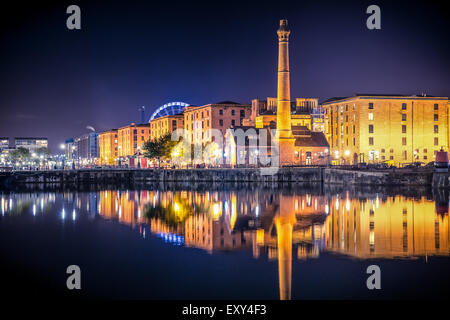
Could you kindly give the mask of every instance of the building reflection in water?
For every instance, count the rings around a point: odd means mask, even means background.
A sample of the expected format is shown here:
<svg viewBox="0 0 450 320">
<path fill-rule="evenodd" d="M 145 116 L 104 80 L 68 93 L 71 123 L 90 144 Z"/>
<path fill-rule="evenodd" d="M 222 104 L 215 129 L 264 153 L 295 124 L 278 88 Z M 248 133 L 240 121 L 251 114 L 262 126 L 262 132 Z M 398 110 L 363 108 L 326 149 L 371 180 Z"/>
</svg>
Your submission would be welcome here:
<svg viewBox="0 0 450 320">
<path fill-rule="evenodd" d="M 26 213 L 30 213 L 35 216 L 49 212 L 52 206 L 56 202 L 56 197 L 55 193 L 14 193 L 10 194 L 0 194 L 0 211 L 2 216 L 9 215 L 13 215 Z"/>
<path fill-rule="evenodd" d="M 383 196 L 375 194 L 353 197 L 348 192 L 333 195 L 311 194 L 296 194 L 292 192 L 273 192 L 269 190 L 200 192 L 196 191 L 162 191 L 144 190 L 134 191 L 107 190 L 98 192 L 82 193 L 71 192 L 65 193 L 60 215 L 63 220 L 77 220 L 80 212 L 87 212 L 89 217 L 93 218 L 98 215 L 130 226 L 138 231 L 144 239 L 153 233 L 163 241 L 174 245 L 199 248 L 208 252 L 250 249 L 254 258 L 266 258 L 271 261 L 276 260 L 278 264 L 280 299 L 291 299 L 292 261 L 319 257 L 320 252 L 332 252 L 361 259 L 376 258 L 388 259 L 435 255 L 450 255 L 450 237 L 448 217 L 448 194 L 434 193 L 433 200 L 425 198 L 407 198 L 403 196 Z M 0 195 L 0 209 L 2 215 L 28 212 L 35 216 L 46 212 L 55 202 L 55 193 L 19 194 Z"/>
<path fill-rule="evenodd" d="M 292 259 L 317 258 L 321 252 L 329 251 L 362 259 L 408 257 L 435 255 L 449 255 L 448 196 L 435 201 L 424 198 L 411 199 L 402 196 L 382 197 L 377 195 L 361 199 L 352 198 L 346 193 L 330 196 L 307 194 L 274 193 L 267 191 L 241 192 L 224 191 L 210 192 L 182 191 L 101 191 L 99 197 L 99 211 L 103 217 L 116 219 L 121 222 L 134 226 L 140 225 L 139 230 L 145 237 L 145 228 L 149 227 L 150 232 L 173 244 L 199 248 L 211 253 L 217 250 L 226 250 L 251 249 L 255 258 L 265 255 L 270 260 L 278 260 L 280 299 L 291 299 Z M 150 216 L 146 214 L 149 208 L 168 208 L 167 216 Z"/>
</svg>

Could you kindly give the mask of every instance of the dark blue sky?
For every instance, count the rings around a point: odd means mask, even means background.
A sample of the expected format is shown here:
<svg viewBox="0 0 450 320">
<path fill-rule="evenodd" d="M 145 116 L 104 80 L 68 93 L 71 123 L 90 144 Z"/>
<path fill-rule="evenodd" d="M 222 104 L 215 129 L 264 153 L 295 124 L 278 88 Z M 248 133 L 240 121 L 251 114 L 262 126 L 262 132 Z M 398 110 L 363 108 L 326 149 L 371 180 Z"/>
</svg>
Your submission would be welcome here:
<svg viewBox="0 0 450 320">
<path fill-rule="evenodd" d="M 290 41 L 291 83 L 291 97 L 317 97 L 321 100 L 335 96 L 344 96 L 356 93 L 384 93 L 450 95 L 450 11 L 437 1 L 389 1 L 216 1 L 203 2 L 189 1 L 118 1 L 113 3 L 90 1 L 61 2 L 29 5 L 18 4 L 0 13 L 1 52 L 0 136 L 48 136 L 53 151 L 67 138 L 83 134 L 88 124 L 101 131 L 139 121 L 138 106 L 147 106 L 147 116 L 160 105 L 172 101 L 181 101 L 197 105 L 229 100 L 246 103 L 257 97 L 276 96 L 277 40 L 276 31 L 280 19 L 287 18 L 292 31 Z M 71 31 L 66 28 L 66 9 L 71 3 L 81 6 L 82 30 Z M 373 3 L 381 7 L 381 30 L 367 30 L 365 9 Z"/>
</svg>

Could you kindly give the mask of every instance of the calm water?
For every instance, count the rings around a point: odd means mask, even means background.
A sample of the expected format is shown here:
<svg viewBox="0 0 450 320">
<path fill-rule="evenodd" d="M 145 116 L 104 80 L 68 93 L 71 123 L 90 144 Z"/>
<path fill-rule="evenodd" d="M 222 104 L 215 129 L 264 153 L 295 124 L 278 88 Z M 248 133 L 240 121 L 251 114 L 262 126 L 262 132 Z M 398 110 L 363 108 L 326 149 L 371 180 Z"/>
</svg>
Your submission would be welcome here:
<svg viewBox="0 0 450 320">
<path fill-rule="evenodd" d="M 66 192 L 0 193 L 0 249 L 2 278 L 8 279 L 1 284 L 13 296 L 56 296 L 71 295 L 94 298 L 159 299 L 256 299 L 433 298 L 448 298 L 450 290 L 450 238 L 448 212 L 448 195 L 437 194 L 384 194 L 380 192 L 344 191 L 334 192 L 317 189 L 233 188 L 218 188 L 214 191 L 162 188 L 133 190 L 110 189 L 92 192 Z M 82 290 L 76 293 L 65 289 L 66 267 L 72 264 L 80 265 L 82 273 Z M 381 267 L 381 290 L 368 290 L 366 286 L 366 268 L 373 263 Z"/>
</svg>

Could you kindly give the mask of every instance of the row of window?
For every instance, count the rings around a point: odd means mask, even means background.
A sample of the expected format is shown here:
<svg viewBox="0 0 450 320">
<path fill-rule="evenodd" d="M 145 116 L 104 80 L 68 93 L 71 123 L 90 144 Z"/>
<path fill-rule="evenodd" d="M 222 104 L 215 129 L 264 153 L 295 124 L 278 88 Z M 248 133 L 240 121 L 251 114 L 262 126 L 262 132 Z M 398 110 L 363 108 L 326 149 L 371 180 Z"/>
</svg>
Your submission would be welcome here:
<svg viewBox="0 0 450 320">
<path fill-rule="evenodd" d="M 374 133 L 374 125 L 370 124 L 368 127 L 369 134 L 370 133 Z M 402 133 L 407 133 L 407 127 L 406 125 L 402 125 Z M 439 127 L 438 125 L 434 125 L 434 133 L 439 133 Z M 355 134 L 355 128 L 354 124 L 352 128 L 353 130 L 353 134 Z M 343 135 L 343 126 L 341 126 L 341 135 Z M 346 126 L 346 134 L 348 134 L 348 126 Z M 336 135 L 338 135 L 338 129 L 336 126 Z"/>
<path fill-rule="evenodd" d="M 245 116 L 245 110 L 239 110 L 240 114 L 239 112 L 240 117 L 244 118 Z M 231 110 L 231 115 L 234 116 L 236 115 L 236 110 L 234 109 Z M 223 109 L 219 109 L 219 115 L 223 116 Z M 199 112 L 196 112 L 195 115 L 195 118 L 198 119 L 199 117 Z M 209 117 L 209 110 L 206 110 L 206 117 Z M 204 113 L 202 110 L 201 115 L 202 120 L 204 117 Z M 194 120 L 194 116 L 192 113 L 191 116 L 191 120 Z"/>
<path fill-rule="evenodd" d="M 369 125 L 369 133 L 374 133 L 374 127 L 373 125 Z M 402 133 L 407 133 L 407 127 L 406 125 L 402 125 Z M 438 125 L 434 125 L 434 133 L 439 133 L 439 127 Z M 347 135 L 348 133 L 348 126 L 347 128 Z M 353 129 L 353 133 L 355 133 L 355 129 L 354 131 Z M 354 125 L 353 128 L 354 129 Z"/>
<path fill-rule="evenodd" d="M 368 106 L 369 111 L 374 109 L 374 103 L 369 103 Z M 402 110 L 407 110 L 407 103 L 402 103 Z M 439 110 L 439 106 L 438 104 L 434 104 L 433 109 L 434 107 L 434 111 L 438 111 Z M 339 106 L 336 105 L 335 108 L 337 114 L 339 110 Z M 341 105 L 340 108 L 341 114 L 343 111 L 343 105 Z M 348 105 L 345 105 L 345 111 L 348 111 Z M 355 104 L 353 104 L 353 111 L 355 111 Z M 325 109 L 325 114 L 329 113 L 328 112 L 328 111 L 329 110 Z M 331 110 L 331 114 L 333 113 L 333 109 L 331 107 L 330 112 Z"/>
<path fill-rule="evenodd" d="M 374 139 L 373 137 L 369 137 L 369 145 L 372 146 L 374 145 Z M 436 137 L 434 139 L 434 146 L 438 146 L 439 144 L 439 139 L 440 138 Z M 408 138 L 404 137 L 402 139 L 402 145 L 407 145 L 407 139 Z M 426 150 L 425 148 L 424 150 Z"/>
<path fill-rule="evenodd" d="M 407 110 L 407 103 L 402 103 L 402 110 Z M 369 103 L 368 108 L 369 109 L 374 109 L 374 105 L 373 103 Z M 437 111 L 439 110 L 439 106 L 438 104 L 434 104 L 434 110 Z"/>
<path fill-rule="evenodd" d="M 373 121 L 374 119 L 374 114 L 372 113 L 368 113 L 368 119 L 369 121 Z M 407 114 L 402 114 L 402 121 L 407 121 Z M 439 116 L 438 114 L 434 114 L 434 121 L 439 121 Z M 348 122 L 348 119 L 347 120 Z"/>
</svg>

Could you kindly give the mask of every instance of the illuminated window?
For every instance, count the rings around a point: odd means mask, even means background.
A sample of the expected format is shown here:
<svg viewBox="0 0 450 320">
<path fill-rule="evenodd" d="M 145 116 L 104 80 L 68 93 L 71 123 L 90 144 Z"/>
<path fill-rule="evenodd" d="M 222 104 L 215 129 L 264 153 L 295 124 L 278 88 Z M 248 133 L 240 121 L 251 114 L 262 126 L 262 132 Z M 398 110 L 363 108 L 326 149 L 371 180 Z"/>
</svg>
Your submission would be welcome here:
<svg viewBox="0 0 450 320">
<path fill-rule="evenodd" d="M 402 156 L 403 160 L 406 160 L 407 158 L 407 151 L 403 150 L 405 151 L 402 151 Z"/>
<path fill-rule="evenodd" d="M 406 114 L 402 114 L 402 121 L 406 121 Z"/>
<path fill-rule="evenodd" d="M 437 146 L 439 145 L 439 141 L 437 137 L 435 137 L 434 140 L 434 145 Z"/>
<path fill-rule="evenodd" d="M 402 105 L 402 110 L 406 110 L 407 109 L 407 105 L 408 104 L 404 103 Z"/>
<path fill-rule="evenodd" d="M 368 120 L 370 121 L 374 119 L 373 113 L 369 113 L 368 116 Z"/>
<path fill-rule="evenodd" d="M 403 137 L 402 140 L 402 145 L 406 145 L 407 143 L 407 141 L 405 137 Z"/>
<path fill-rule="evenodd" d="M 373 145 L 374 143 L 374 138 L 373 137 L 369 137 L 369 145 Z"/>
<path fill-rule="evenodd" d="M 427 153 L 427 149 L 423 149 L 423 153 Z"/>
<path fill-rule="evenodd" d="M 373 133 L 374 132 L 373 125 L 369 125 L 369 133 Z"/>
<path fill-rule="evenodd" d="M 438 114 L 434 114 L 434 121 L 438 121 Z"/>
<path fill-rule="evenodd" d="M 402 125 L 402 133 L 406 133 L 407 131 L 406 125 Z"/>
<path fill-rule="evenodd" d="M 434 125 L 434 133 L 438 133 L 439 132 L 438 125 Z"/>
</svg>

